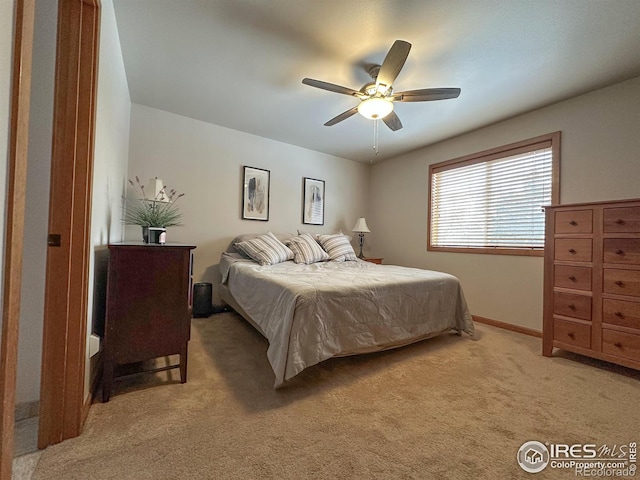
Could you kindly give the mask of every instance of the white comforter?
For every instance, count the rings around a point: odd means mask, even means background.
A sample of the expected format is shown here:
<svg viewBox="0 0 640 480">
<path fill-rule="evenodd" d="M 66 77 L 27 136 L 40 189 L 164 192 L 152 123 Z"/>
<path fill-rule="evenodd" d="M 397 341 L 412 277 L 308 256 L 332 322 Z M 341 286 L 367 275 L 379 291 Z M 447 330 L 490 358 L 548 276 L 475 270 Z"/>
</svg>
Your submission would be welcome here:
<svg viewBox="0 0 640 480">
<path fill-rule="evenodd" d="M 452 275 L 432 271 L 388 265 L 377 265 L 363 261 L 349 262 L 324 262 L 305 266 L 290 261 L 270 266 L 261 266 L 251 260 L 243 260 L 232 254 L 224 254 L 221 263 L 222 276 L 235 300 L 260 328 L 269 341 L 268 357 L 276 377 L 275 389 L 306 368 L 331 357 L 382 350 L 408 344 L 453 329 L 473 335 L 474 327 L 459 281 Z"/>
</svg>

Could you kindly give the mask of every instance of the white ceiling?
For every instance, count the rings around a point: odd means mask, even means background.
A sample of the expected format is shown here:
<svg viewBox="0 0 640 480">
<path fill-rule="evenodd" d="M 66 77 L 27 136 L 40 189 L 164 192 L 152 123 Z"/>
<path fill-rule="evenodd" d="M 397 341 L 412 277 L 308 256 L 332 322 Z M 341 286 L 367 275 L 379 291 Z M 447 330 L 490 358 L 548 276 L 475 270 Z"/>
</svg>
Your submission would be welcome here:
<svg viewBox="0 0 640 480">
<path fill-rule="evenodd" d="M 132 102 L 283 142 L 366 163 L 387 158 L 602 87 L 640 75 L 640 0 L 150 0 L 113 0 Z M 380 124 L 380 155 L 373 155 L 373 122 L 357 115 L 329 128 L 322 124 L 359 103 L 356 98 L 302 85 L 301 80 L 306 76 L 356 89 L 371 80 L 363 65 L 381 63 L 396 38 L 413 44 L 408 60 L 393 86 L 396 91 L 441 87 L 459 87 L 463 91 L 458 99 L 433 102 L 395 103 L 395 110 L 405 127 L 395 133 Z"/>
</svg>

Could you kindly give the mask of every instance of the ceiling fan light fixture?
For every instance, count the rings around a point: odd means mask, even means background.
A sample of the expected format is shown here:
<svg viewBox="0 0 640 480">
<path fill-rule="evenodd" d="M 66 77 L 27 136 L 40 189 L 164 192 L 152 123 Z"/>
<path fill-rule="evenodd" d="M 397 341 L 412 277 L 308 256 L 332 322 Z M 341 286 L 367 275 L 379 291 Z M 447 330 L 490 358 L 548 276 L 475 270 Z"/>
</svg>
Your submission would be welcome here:
<svg viewBox="0 0 640 480">
<path fill-rule="evenodd" d="M 392 112 L 394 107 L 392 102 L 379 97 L 375 97 L 364 100 L 357 107 L 359 113 L 367 119 L 382 119 Z"/>
<path fill-rule="evenodd" d="M 390 90 L 390 86 L 388 86 L 384 84 L 378 84 L 376 87 L 376 92 L 380 94 L 381 95 L 385 95 Z"/>
</svg>

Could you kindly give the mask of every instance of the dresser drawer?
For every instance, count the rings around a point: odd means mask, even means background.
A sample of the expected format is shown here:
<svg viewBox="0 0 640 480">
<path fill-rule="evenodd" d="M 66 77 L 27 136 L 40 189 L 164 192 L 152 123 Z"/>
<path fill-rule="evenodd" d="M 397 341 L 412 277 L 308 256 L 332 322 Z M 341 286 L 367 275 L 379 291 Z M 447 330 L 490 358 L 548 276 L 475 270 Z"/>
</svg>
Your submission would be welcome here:
<svg viewBox="0 0 640 480">
<path fill-rule="evenodd" d="M 593 215 L 592 210 L 573 210 L 571 211 L 558 211 L 555 215 L 555 233 L 592 233 L 592 221 Z"/>
<path fill-rule="evenodd" d="M 554 292 L 554 310 L 553 308 L 554 314 L 587 320 L 591 320 L 591 297 L 584 295 L 578 295 L 559 292 Z"/>
<path fill-rule="evenodd" d="M 589 267 L 585 267 L 562 265 L 556 265 L 554 268 L 554 285 L 557 287 L 581 290 L 590 291 L 592 287 L 592 269 Z"/>
<path fill-rule="evenodd" d="M 555 240 L 555 260 L 591 262 L 592 258 L 592 239 L 587 239 L 559 238 Z"/>
<path fill-rule="evenodd" d="M 554 340 L 567 344 L 573 345 L 587 349 L 591 348 L 591 327 L 587 325 L 560 319 L 554 319 Z"/>
<path fill-rule="evenodd" d="M 633 265 L 640 265 L 640 238 L 635 239 L 606 238 L 608 239 L 604 239 L 603 251 L 603 261 L 606 263 L 613 263 Z"/>
<path fill-rule="evenodd" d="M 606 329 L 603 329 L 602 334 L 602 351 L 605 353 L 637 361 L 640 360 L 640 335 Z"/>
<path fill-rule="evenodd" d="M 631 328 L 640 329 L 640 302 L 633 302 L 609 299 L 603 299 L 603 323 L 612 324 Z"/>
<path fill-rule="evenodd" d="M 604 268 L 603 283 L 603 289 L 604 293 L 608 293 L 621 295 L 640 296 L 640 270 L 605 269 Z"/>
<path fill-rule="evenodd" d="M 621 207 L 619 208 L 605 208 L 603 213 L 604 217 L 604 233 L 610 233 L 623 232 L 632 233 L 636 233 L 640 232 L 640 207 Z"/>
</svg>

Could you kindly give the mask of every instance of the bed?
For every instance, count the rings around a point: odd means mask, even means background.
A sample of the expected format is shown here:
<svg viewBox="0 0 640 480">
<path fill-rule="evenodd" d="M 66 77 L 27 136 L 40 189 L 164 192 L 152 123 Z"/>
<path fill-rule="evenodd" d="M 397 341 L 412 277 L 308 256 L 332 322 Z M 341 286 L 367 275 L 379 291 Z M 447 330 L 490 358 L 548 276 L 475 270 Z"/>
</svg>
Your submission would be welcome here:
<svg viewBox="0 0 640 480">
<path fill-rule="evenodd" d="M 359 354 L 399 347 L 447 332 L 465 332 L 472 336 L 474 327 L 458 278 L 445 273 L 390 265 L 378 265 L 357 259 L 350 261 L 321 261 L 309 264 L 299 263 L 289 260 L 270 265 L 260 265 L 232 247 L 239 244 L 235 241 L 222 255 L 220 265 L 222 279 L 220 294 L 223 301 L 250 322 L 269 342 L 267 356 L 275 375 L 274 388 L 278 388 L 306 368 L 332 357 Z"/>
</svg>

